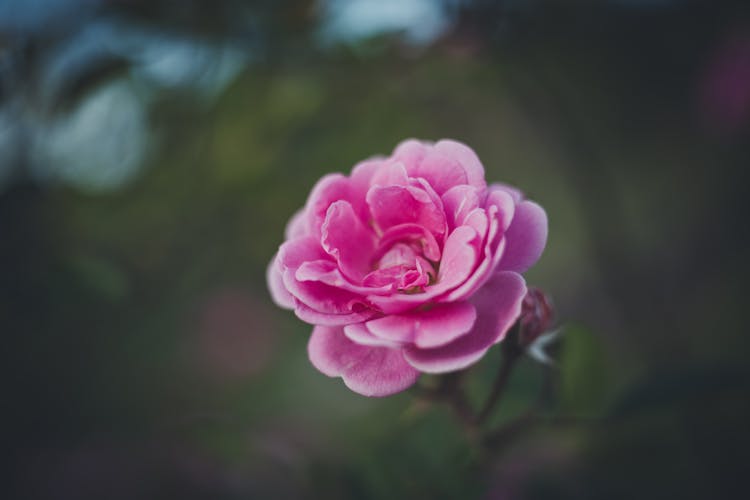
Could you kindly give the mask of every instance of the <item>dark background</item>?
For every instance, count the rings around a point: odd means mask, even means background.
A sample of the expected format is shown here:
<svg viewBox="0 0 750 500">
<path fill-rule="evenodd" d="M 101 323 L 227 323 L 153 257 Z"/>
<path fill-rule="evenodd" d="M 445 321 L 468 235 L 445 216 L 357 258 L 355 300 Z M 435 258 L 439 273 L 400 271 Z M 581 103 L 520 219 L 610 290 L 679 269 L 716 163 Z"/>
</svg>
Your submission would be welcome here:
<svg viewBox="0 0 750 500">
<path fill-rule="evenodd" d="M 553 1 L 274 1 L 0 0 L 0 311 L 3 437 L 7 498 L 80 499 L 193 498 L 553 498 L 730 498 L 746 489 L 749 439 L 747 202 L 750 155 L 750 3 L 702 2 L 685 0 Z M 284 225 L 320 176 L 374 154 L 385 154 L 406 137 L 460 139 L 475 148 L 490 180 L 515 184 L 547 209 L 551 231 L 545 255 L 526 277 L 554 297 L 563 334 L 555 352 L 554 393 L 544 408 L 550 419 L 486 453 L 477 453 L 447 408 L 418 401 L 411 392 L 384 399 L 365 399 L 317 372 L 305 358 L 309 327 L 272 305 L 265 288 L 265 267 L 282 240 Z M 518 368 L 494 423 L 512 418 L 534 402 L 542 382 L 541 367 L 529 358 Z M 470 372 L 469 390 L 476 405 L 483 398 L 500 358 L 495 348 Z"/>
</svg>

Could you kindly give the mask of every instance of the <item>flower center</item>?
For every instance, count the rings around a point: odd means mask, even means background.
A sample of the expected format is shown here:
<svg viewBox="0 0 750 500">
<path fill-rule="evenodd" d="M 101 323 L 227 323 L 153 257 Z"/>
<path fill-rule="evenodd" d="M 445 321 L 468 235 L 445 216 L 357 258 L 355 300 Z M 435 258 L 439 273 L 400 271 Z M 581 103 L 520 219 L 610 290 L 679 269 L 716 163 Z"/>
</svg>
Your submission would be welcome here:
<svg viewBox="0 0 750 500">
<path fill-rule="evenodd" d="M 424 257 L 421 243 L 414 241 L 400 241 L 393 244 L 383 252 L 379 252 L 373 264 L 373 271 L 366 275 L 363 282 L 364 286 L 380 287 L 390 285 L 395 289 L 407 293 L 418 293 L 424 291 L 424 287 L 434 282 L 437 273 L 432 263 Z"/>
</svg>

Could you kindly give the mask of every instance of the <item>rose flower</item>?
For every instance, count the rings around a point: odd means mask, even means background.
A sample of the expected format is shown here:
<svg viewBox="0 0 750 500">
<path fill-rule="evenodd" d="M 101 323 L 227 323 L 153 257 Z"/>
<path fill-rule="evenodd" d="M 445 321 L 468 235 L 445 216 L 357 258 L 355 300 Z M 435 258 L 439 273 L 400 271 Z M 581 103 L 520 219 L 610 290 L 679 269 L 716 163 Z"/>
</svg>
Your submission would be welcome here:
<svg viewBox="0 0 750 500">
<path fill-rule="evenodd" d="M 546 211 L 513 188 L 500 184 L 486 185 L 483 166 L 471 147 L 448 139 L 432 143 L 408 140 L 399 145 L 390 157 L 365 160 L 354 167 L 350 175 L 332 174 L 323 177 L 313 189 L 304 208 L 292 217 L 286 230 L 286 239 L 268 268 L 268 282 L 273 300 L 314 326 L 307 350 L 313 366 L 328 376 L 340 377 L 351 390 L 367 396 L 386 396 L 403 390 L 414 384 L 420 373 L 440 373 L 460 370 L 479 360 L 493 345 L 501 341 L 518 318 L 527 289 L 521 274 L 539 259 L 547 239 Z"/>
</svg>

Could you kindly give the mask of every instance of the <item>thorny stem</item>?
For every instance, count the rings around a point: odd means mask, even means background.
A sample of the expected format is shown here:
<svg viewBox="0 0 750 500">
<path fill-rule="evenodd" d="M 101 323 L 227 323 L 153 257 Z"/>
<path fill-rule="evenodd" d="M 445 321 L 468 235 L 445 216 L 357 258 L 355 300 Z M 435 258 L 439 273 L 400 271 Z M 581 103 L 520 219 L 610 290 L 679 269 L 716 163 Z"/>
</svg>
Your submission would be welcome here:
<svg viewBox="0 0 750 500">
<path fill-rule="evenodd" d="M 487 421 L 505 393 L 514 368 L 524 352 L 518 338 L 518 324 L 509 333 L 502 345 L 500 366 L 492 387 L 484 404 L 476 414 L 467 398 L 462 386 L 466 371 L 449 373 L 442 377 L 438 386 L 434 388 L 417 388 L 419 395 L 427 400 L 439 401 L 447 404 L 464 428 L 470 440 L 486 450 L 498 449 L 543 422 L 557 423 L 559 419 L 542 417 L 538 413 L 550 396 L 552 381 L 550 368 L 546 366 L 544 379 L 538 399 L 527 411 L 496 429 L 482 433 L 481 428 Z"/>
</svg>

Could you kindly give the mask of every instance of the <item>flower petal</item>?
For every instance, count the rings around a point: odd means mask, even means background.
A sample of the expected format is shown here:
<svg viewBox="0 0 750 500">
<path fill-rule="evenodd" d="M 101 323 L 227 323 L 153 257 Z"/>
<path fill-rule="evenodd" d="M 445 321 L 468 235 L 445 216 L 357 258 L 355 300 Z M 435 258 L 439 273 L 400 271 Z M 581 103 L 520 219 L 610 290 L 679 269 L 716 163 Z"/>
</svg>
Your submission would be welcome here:
<svg viewBox="0 0 750 500">
<path fill-rule="evenodd" d="M 288 269 L 283 272 L 282 277 L 285 288 L 295 299 L 295 310 L 298 316 L 305 321 L 315 324 L 346 324 L 365 320 L 371 318 L 375 313 L 363 299 L 360 295 L 316 281 L 298 281 L 295 276 L 295 270 Z"/>
<path fill-rule="evenodd" d="M 318 281 L 334 287 L 358 294 L 389 294 L 392 287 L 388 286 L 375 287 L 371 286 L 362 286 L 354 284 L 344 276 L 336 263 L 331 261 L 321 260 L 304 262 L 296 271 L 294 275 L 297 281 Z"/>
<path fill-rule="evenodd" d="M 432 146 L 431 143 L 421 141 L 414 139 L 408 139 L 401 142 L 394 150 L 392 157 L 400 161 L 405 165 L 415 165 L 420 163 L 426 154 L 428 149 Z"/>
<path fill-rule="evenodd" d="M 546 213 L 542 207 L 532 201 L 523 201 L 516 206 L 515 214 L 505 236 L 507 241 L 505 250 L 497 269 L 514 271 L 520 273 L 525 271 L 539 259 L 545 247 L 548 233 L 548 225 Z"/>
<path fill-rule="evenodd" d="M 400 350 L 381 347 L 369 347 L 356 344 L 346 337 L 342 328 L 314 327 L 308 346 L 309 359 L 315 367 L 323 373 L 332 377 L 341 376 L 348 387 L 355 392 L 366 396 L 379 397 L 390 395 L 405 390 L 416 382 L 420 373 L 406 362 Z"/>
<path fill-rule="evenodd" d="M 366 300 L 386 314 L 395 314 L 402 313 L 432 302 L 442 295 L 461 285 L 471 274 L 477 265 L 477 252 L 476 243 L 478 236 L 473 228 L 469 226 L 461 226 L 453 231 L 446 240 L 436 283 L 426 287 L 424 292 L 413 294 L 396 294 L 388 296 L 368 295 Z"/>
<path fill-rule="evenodd" d="M 477 315 L 474 305 L 467 302 L 457 302 L 449 304 L 435 306 L 429 311 L 413 314 L 418 317 L 415 327 L 414 344 L 420 348 L 432 348 L 444 345 L 469 332 L 474 325 Z"/>
<path fill-rule="evenodd" d="M 443 373 L 463 369 L 480 359 L 492 345 L 501 340 L 520 315 L 522 302 L 526 292 L 525 280 L 518 274 L 513 272 L 501 272 L 492 277 L 476 294 L 472 300 L 477 310 L 477 318 L 471 331 L 450 343 L 434 349 L 424 349 L 414 346 L 405 347 L 404 354 L 406 359 L 414 368 L 427 373 Z"/>
<path fill-rule="evenodd" d="M 493 190 L 502 190 L 509 194 L 513 199 L 516 204 L 522 202 L 524 198 L 523 194 L 518 188 L 502 183 L 494 183 L 489 187 Z"/>
<path fill-rule="evenodd" d="M 484 243 L 484 248 L 479 259 L 479 264 L 470 277 L 458 287 L 439 300 L 451 302 L 469 297 L 486 282 L 497 268 L 505 248 L 504 230 L 509 224 L 515 213 L 515 206 L 512 198 L 507 192 L 500 191 L 489 193 L 486 203 L 486 213 L 489 218 L 489 228 Z"/>
<path fill-rule="evenodd" d="M 468 184 L 482 189 L 486 186 L 484 169 L 482 164 L 473 149 L 462 143 L 457 141 L 444 139 L 437 142 L 434 147 L 439 152 L 458 161 L 466 173 Z"/>
<path fill-rule="evenodd" d="M 458 160 L 451 157 L 433 148 L 428 148 L 420 163 L 406 163 L 406 168 L 410 177 L 420 177 L 426 180 L 432 187 L 438 195 L 442 195 L 446 191 L 454 186 L 468 183 L 468 177 L 466 172 Z"/>
<path fill-rule="evenodd" d="M 320 230 L 322 225 L 325 220 L 329 206 L 334 202 L 340 200 L 351 200 L 351 184 L 350 179 L 339 173 L 335 173 L 326 175 L 319 180 L 313 188 L 308 198 L 305 208 L 307 228 L 307 233 L 313 235 L 320 235 Z"/>
<path fill-rule="evenodd" d="M 360 199 L 364 198 L 372 183 L 371 181 L 373 177 L 382 167 L 387 161 L 386 157 L 376 156 L 363 161 L 355 165 L 352 169 L 350 177 L 351 185 L 354 195 Z"/>
<path fill-rule="evenodd" d="M 296 269 L 305 262 L 317 260 L 331 260 L 331 257 L 324 252 L 320 245 L 319 241 L 313 237 L 307 236 L 284 242 L 279 248 L 276 260 L 278 263 L 280 270 L 291 269 Z"/>
<path fill-rule="evenodd" d="M 311 308 L 295 298 L 294 314 L 301 320 L 312 325 L 333 326 L 342 326 L 366 321 L 374 316 L 376 312 L 370 309 L 364 308 L 354 308 L 350 313 L 335 314 L 318 311 Z"/>
<path fill-rule="evenodd" d="M 375 185 L 367 194 L 367 202 L 375 224 L 383 231 L 397 225 L 408 223 L 414 223 L 426 228 L 436 235 L 443 235 L 445 231 L 445 218 L 441 207 L 436 206 L 431 197 L 421 188 L 409 186 L 379 186 Z"/>
<path fill-rule="evenodd" d="M 471 226 L 459 226 L 447 237 L 435 287 L 447 290 L 461 284 L 470 276 L 476 265 L 478 256 L 476 246 L 477 238 L 481 238 Z"/>
<path fill-rule="evenodd" d="M 370 181 L 370 186 L 405 186 L 408 182 L 408 176 L 404 164 L 398 161 L 391 161 L 389 162 L 385 162 L 377 172 L 375 172 Z"/>
<path fill-rule="evenodd" d="M 375 337 L 393 342 L 406 343 L 412 343 L 422 348 L 431 348 L 446 344 L 469 332 L 474 324 L 476 317 L 476 308 L 468 302 L 457 302 L 455 303 L 439 305 L 425 311 L 415 311 L 398 315 L 391 315 L 368 321 L 364 325 Z"/>
<path fill-rule="evenodd" d="M 305 209 L 300 209 L 291 217 L 285 229 L 285 236 L 287 240 L 299 238 L 307 235 L 307 230 L 308 230 L 305 218 Z"/>
<path fill-rule="evenodd" d="M 344 332 L 347 337 L 354 342 L 361 345 L 368 346 L 398 348 L 402 347 L 400 343 L 377 337 L 371 332 L 367 328 L 364 323 L 357 323 L 344 326 Z"/>
<path fill-rule="evenodd" d="M 475 187 L 467 185 L 459 185 L 453 187 L 444 193 L 442 197 L 442 201 L 444 205 L 446 217 L 450 229 L 464 224 L 465 217 L 473 210 L 479 207 L 479 195 Z"/>
<path fill-rule="evenodd" d="M 336 201 L 329 206 L 325 221 L 321 228 L 321 242 L 325 251 L 335 258 L 344 275 L 358 283 L 362 281 L 363 277 L 370 271 L 370 263 L 375 247 L 374 235 L 361 221 L 356 215 L 350 203 L 346 201 Z"/>
<path fill-rule="evenodd" d="M 267 269 L 266 277 L 271 297 L 275 304 L 283 308 L 290 309 L 294 309 L 294 301 L 293 297 L 284 286 L 281 272 L 277 264 L 276 256 L 274 256 Z"/>
<path fill-rule="evenodd" d="M 433 234 L 424 227 L 418 224 L 410 223 L 390 227 L 380 238 L 378 242 L 378 249 L 373 258 L 375 261 L 382 257 L 396 242 L 403 241 L 410 241 L 417 242 L 421 245 L 424 256 L 428 259 L 434 262 L 439 261 L 441 254 L 440 248 Z"/>
</svg>

